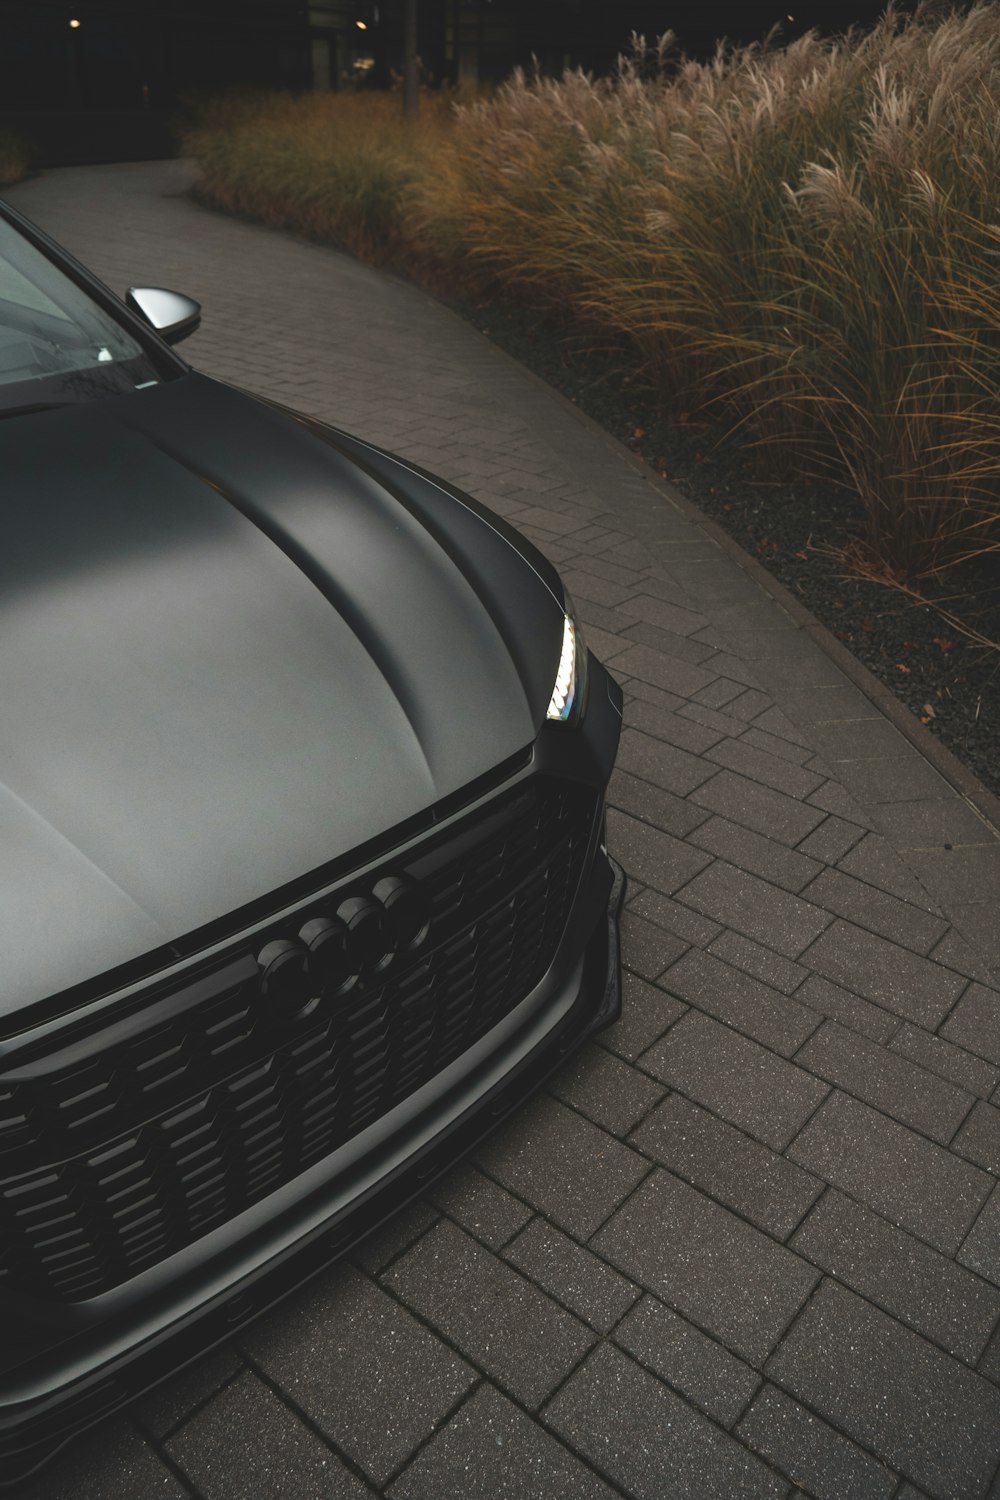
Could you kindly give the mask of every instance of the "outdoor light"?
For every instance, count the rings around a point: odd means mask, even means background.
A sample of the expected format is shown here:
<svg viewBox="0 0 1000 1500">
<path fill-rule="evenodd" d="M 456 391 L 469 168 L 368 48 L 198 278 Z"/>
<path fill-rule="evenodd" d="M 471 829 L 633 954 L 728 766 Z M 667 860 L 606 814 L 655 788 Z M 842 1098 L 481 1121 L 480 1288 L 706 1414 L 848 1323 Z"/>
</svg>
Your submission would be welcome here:
<svg viewBox="0 0 1000 1500">
<path fill-rule="evenodd" d="M 357 20 L 355 23 L 356 27 L 363 31 L 368 30 L 367 23 L 361 20 Z"/>
<path fill-rule="evenodd" d="M 79 19 L 74 18 L 69 20 L 69 24 L 70 28 L 75 29 L 80 28 L 81 24 Z"/>
</svg>

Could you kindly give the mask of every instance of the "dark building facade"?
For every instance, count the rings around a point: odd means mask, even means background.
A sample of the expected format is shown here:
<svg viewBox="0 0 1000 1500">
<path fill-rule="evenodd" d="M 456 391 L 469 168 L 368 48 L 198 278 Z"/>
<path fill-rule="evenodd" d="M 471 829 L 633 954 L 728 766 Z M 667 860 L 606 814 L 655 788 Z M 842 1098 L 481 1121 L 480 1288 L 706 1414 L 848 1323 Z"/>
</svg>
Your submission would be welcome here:
<svg viewBox="0 0 1000 1500">
<path fill-rule="evenodd" d="M 171 149 L 170 118 L 183 101 L 234 87 L 294 89 L 390 86 L 402 70 L 404 0 L 0 0 L 0 125 L 14 126 L 28 136 L 40 161 L 100 160 L 166 154 Z M 794 7 L 794 0 L 741 4 L 736 0 L 710 0 L 698 7 L 656 0 L 418 0 L 419 50 L 425 82 L 456 85 L 503 78 L 518 64 L 555 73 L 570 65 L 606 72 L 636 31 L 650 39 L 671 28 L 688 52 L 705 55 L 720 35 L 744 42 L 762 36 L 776 23 L 792 35 L 814 24 L 827 29 L 875 19 L 879 4 Z"/>
</svg>

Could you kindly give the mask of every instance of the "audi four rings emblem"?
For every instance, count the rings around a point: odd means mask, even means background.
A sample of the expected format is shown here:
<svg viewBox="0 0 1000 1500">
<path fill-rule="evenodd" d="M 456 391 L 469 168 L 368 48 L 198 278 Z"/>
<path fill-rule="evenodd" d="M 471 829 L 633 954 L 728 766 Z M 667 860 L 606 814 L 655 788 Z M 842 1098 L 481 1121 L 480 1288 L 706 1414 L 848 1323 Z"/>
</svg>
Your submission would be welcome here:
<svg viewBox="0 0 1000 1500">
<path fill-rule="evenodd" d="M 420 887 L 406 877 L 389 875 L 380 879 L 368 894 L 348 895 L 333 911 L 305 920 L 295 939 L 285 938 L 270 941 L 257 955 L 260 977 L 260 991 L 265 1000 L 285 1017 L 309 1015 L 323 995 L 343 994 L 361 979 L 376 975 L 386 969 L 397 954 L 416 953 L 426 942 L 430 928 L 430 907 Z"/>
</svg>

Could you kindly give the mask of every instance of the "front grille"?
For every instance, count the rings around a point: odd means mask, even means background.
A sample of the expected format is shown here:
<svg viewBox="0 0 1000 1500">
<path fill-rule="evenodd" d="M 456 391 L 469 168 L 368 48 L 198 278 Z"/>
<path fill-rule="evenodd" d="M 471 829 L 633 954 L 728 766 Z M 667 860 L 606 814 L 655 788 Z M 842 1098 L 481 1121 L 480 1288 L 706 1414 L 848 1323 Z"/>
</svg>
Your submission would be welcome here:
<svg viewBox="0 0 1000 1500">
<path fill-rule="evenodd" d="M 424 951 L 319 1007 L 309 1019 L 277 1028 L 260 1003 L 255 966 L 245 952 L 230 954 L 234 983 L 142 1030 L 141 1021 L 107 1031 L 109 1045 L 77 1045 L 0 1076 L 0 1289 L 67 1301 L 84 1299 L 116 1286 L 238 1214 L 331 1153 L 430 1080 L 512 1010 L 549 969 L 570 912 L 597 806 L 585 790 L 539 778 L 440 839 L 429 839 L 400 866 L 420 882 L 432 906 L 431 940 Z"/>
</svg>

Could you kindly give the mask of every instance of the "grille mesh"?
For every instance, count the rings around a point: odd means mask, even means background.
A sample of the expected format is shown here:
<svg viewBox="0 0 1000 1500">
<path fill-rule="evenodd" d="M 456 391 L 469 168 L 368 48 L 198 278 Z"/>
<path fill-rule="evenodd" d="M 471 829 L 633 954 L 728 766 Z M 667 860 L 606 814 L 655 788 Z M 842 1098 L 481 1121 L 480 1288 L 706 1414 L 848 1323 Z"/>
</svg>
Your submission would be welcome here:
<svg viewBox="0 0 1000 1500">
<path fill-rule="evenodd" d="M 48 1299 L 80 1300 L 109 1289 L 197 1239 L 318 1162 L 435 1076 L 517 1005 L 549 968 L 568 916 L 595 811 L 594 798 L 572 787 L 540 780 L 490 808 L 481 821 L 409 859 L 433 905 L 432 939 L 425 953 L 319 1007 L 310 1021 L 277 1031 L 260 1008 L 255 980 L 233 985 L 223 993 L 66 1067 L 40 1066 L 31 1077 L 0 1077 L 0 1289 L 20 1289 Z"/>
</svg>

